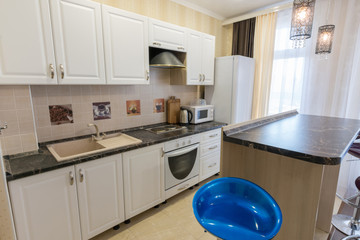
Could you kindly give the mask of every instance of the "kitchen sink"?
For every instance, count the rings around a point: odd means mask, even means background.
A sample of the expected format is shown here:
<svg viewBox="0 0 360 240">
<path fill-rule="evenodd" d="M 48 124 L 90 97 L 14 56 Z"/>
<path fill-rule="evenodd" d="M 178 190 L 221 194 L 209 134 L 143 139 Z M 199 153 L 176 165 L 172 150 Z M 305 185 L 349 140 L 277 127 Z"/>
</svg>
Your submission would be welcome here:
<svg viewBox="0 0 360 240">
<path fill-rule="evenodd" d="M 140 143 L 143 141 L 125 134 L 119 133 L 114 134 L 108 135 L 101 140 L 96 141 L 91 138 L 82 139 L 47 145 L 47 147 L 52 154 L 58 162 L 68 160 L 77 157 L 89 155 L 94 153 L 98 153 L 104 151 Z"/>
</svg>

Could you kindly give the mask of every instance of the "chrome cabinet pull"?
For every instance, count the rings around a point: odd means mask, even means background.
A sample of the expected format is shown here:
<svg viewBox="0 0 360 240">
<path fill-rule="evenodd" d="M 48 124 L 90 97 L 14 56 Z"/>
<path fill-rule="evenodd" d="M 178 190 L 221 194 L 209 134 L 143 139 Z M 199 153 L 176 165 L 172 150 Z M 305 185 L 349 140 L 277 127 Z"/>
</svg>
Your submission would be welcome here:
<svg viewBox="0 0 360 240">
<path fill-rule="evenodd" d="M 183 47 L 177 47 L 177 49 L 181 50 L 185 50 L 185 48 Z"/>
<path fill-rule="evenodd" d="M 161 155 L 161 157 L 164 157 L 165 151 L 164 153 L 164 148 L 162 148 L 161 152 L 162 150 Z"/>
<path fill-rule="evenodd" d="M 83 182 L 84 180 L 84 174 L 82 169 L 79 169 L 80 182 Z"/>
<path fill-rule="evenodd" d="M 59 66 L 60 67 L 61 75 L 61 79 L 64 79 L 64 67 L 61 63 Z"/>
<path fill-rule="evenodd" d="M 209 164 L 208 168 L 212 168 L 212 167 L 216 166 L 216 163 L 214 163 L 210 165 Z"/>
<path fill-rule="evenodd" d="M 150 78 L 149 71 L 150 70 L 146 70 L 146 79 L 148 82 Z"/>
<path fill-rule="evenodd" d="M 53 64 L 51 64 L 49 65 L 50 71 L 51 80 L 52 79 L 54 79 L 54 76 L 55 72 Z"/>
<path fill-rule="evenodd" d="M 219 135 L 217 134 L 213 134 L 213 135 L 208 136 L 210 137 L 215 137 Z"/>
<path fill-rule="evenodd" d="M 203 74 L 203 81 L 205 81 L 205 74 Z"/>
<path fill-rule="evenodd" d="M 202 81 L 202 74 L 199 74 L 199 81 Z"/>
<path fill-rule="evenodd" d="M 161 43 L 155 42 L 153 42 L 153 45 L 157 46 L 161 46 Z"/>
<path fill-rule="evenodd" d="M 74 175 L 72 171 L 71 170 L 69 174 L 70 180 L 70 185 L 73 185 L 74 183 Z"/>
<path fill-rule="evenodd" d="M 212 150 L 217 148 L 217 145 L 213 146 L 207 149 Z"/>
</svg>

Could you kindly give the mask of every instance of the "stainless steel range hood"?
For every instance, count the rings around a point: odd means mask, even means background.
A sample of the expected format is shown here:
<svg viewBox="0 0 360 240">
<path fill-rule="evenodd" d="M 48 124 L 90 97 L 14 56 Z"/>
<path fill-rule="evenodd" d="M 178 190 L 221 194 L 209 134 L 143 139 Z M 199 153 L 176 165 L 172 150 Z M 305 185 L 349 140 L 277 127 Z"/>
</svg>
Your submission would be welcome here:
<svg viewBox="0 0 360 240">
<path fill-rule="evenodd" d="M 169 51 L 163 51 L 159 53 L 158 53 L 151 58 L 150 63 L 150 67 L 165 68 L 184 68 L 186 67 L 173 52 Z"/>
</svg>

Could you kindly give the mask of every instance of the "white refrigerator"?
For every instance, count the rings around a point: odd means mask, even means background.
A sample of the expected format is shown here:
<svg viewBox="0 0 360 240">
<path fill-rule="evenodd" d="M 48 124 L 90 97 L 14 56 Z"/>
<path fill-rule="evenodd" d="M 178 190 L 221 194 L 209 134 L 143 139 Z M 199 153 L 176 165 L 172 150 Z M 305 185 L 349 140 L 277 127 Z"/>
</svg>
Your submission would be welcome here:
<svg viewBox="0 0 360 240">
<path fill-rule="evenodd" d="M 255 63 L 255 59 L 242 56 L 229 56 L 225 57 L 218 57 L 215 61 L 215 81 L 214 86 L 205 86 L 205 97 L 207 104 L 214 105 L 214 121 L 223 122 L 230 124 L 238 123 L 250 120 L 251 118 L 252 101 L 254 80 Z"/>
</svg>

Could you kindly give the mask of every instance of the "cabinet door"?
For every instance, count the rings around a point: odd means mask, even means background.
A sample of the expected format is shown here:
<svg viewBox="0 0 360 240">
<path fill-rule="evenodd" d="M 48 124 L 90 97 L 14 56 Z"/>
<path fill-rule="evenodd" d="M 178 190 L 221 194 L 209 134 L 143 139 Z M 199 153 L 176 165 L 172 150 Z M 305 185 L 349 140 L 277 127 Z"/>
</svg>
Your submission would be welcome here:
<svg viewBox="0 0 360 240">
<path fill-rule="evenodd" d="M 104 56 L 101 17 L 101 4 L 88 0 L 50 0 L 51 16 L 53 29 L 55 49 L 59 83 L 64 84 L 105 84 Z"/>
<path fill-rule="evenodd" d="M 124 185 L 125 207 L 125 218 L 128 219 L 160 203 L 164 201 L 165 197 L 164 180 L 164 166 L 162 153 L 163 149 L 163 144 L 156 145 L 124 153 L 123 155 L 124 175 Z"/>
<path fill-rule="evenodd" d="M 187 62 L 187 85 L 198 85 L 202 84 L 201 80 L 202 78 L 201 73 L 202 75 L 202 50 L 201 52 L 202 46 L 202 33 L 193 31 L 189 31 L 188 36 L 188 41 Z"/>
<path fill-rule="evenodd" d="M 215 37 L 210 35 L 204 34 L 203 37 L 202 46 L 203 44 L 202 53 L 202 72 L 204 75 L 204 79 L 203 83 L 206 85 L 213 85 L 214 83 L 214 71 L 215 51 Z"/>
<path fill-rule="evenodd" d="M 76 166 L 77 182 L 80 214 L 82 234 L 83 240 L 88 239 L 124 221 L 124 209 L 123 190 L 121 154 L 107 157 L 77 165 Z"/>
<path fill-rule="evenodd" d="M 104 5 L 102 5 L 102 12 L 104 36 L 105 55 L 107 84 L 149 84 L 149 49 L 147 44 L 148 42 L 148 21 L 146 17 L 131 13 L 115 8 Z"/>
<path fill-rule="evenodd" d="M 77 199 L 76 186 L 75 180 L 71 180 L 71 176 L 75 176 L 74 167 L 68 167 L 57 170 L 17 180 L 9 182 L 9 188 L 13 211 L 17 238 L 19 240 L 62 240 L 66 239 L 73 240 L 78 240 L 81 238 Z"/>
<path fill-rule="evenodd" d="M 186 52 L 186 32 L 185 28 L 168 23 L 152 19 L 149 19 L 149 46 L 155 47 L 172 50 Z"/>
<path fill-rule="evenodd" d="M 0 3 L 0 84 L 57 84 L 56 74 L 51 25 L 49 7 L 48 1 L 36 0 L 28 0 L 24 1 L 20 0 L 2 0 Z M 51 69 L 54 69 L 53 76 L 51 73 Z"/>
</svg>

